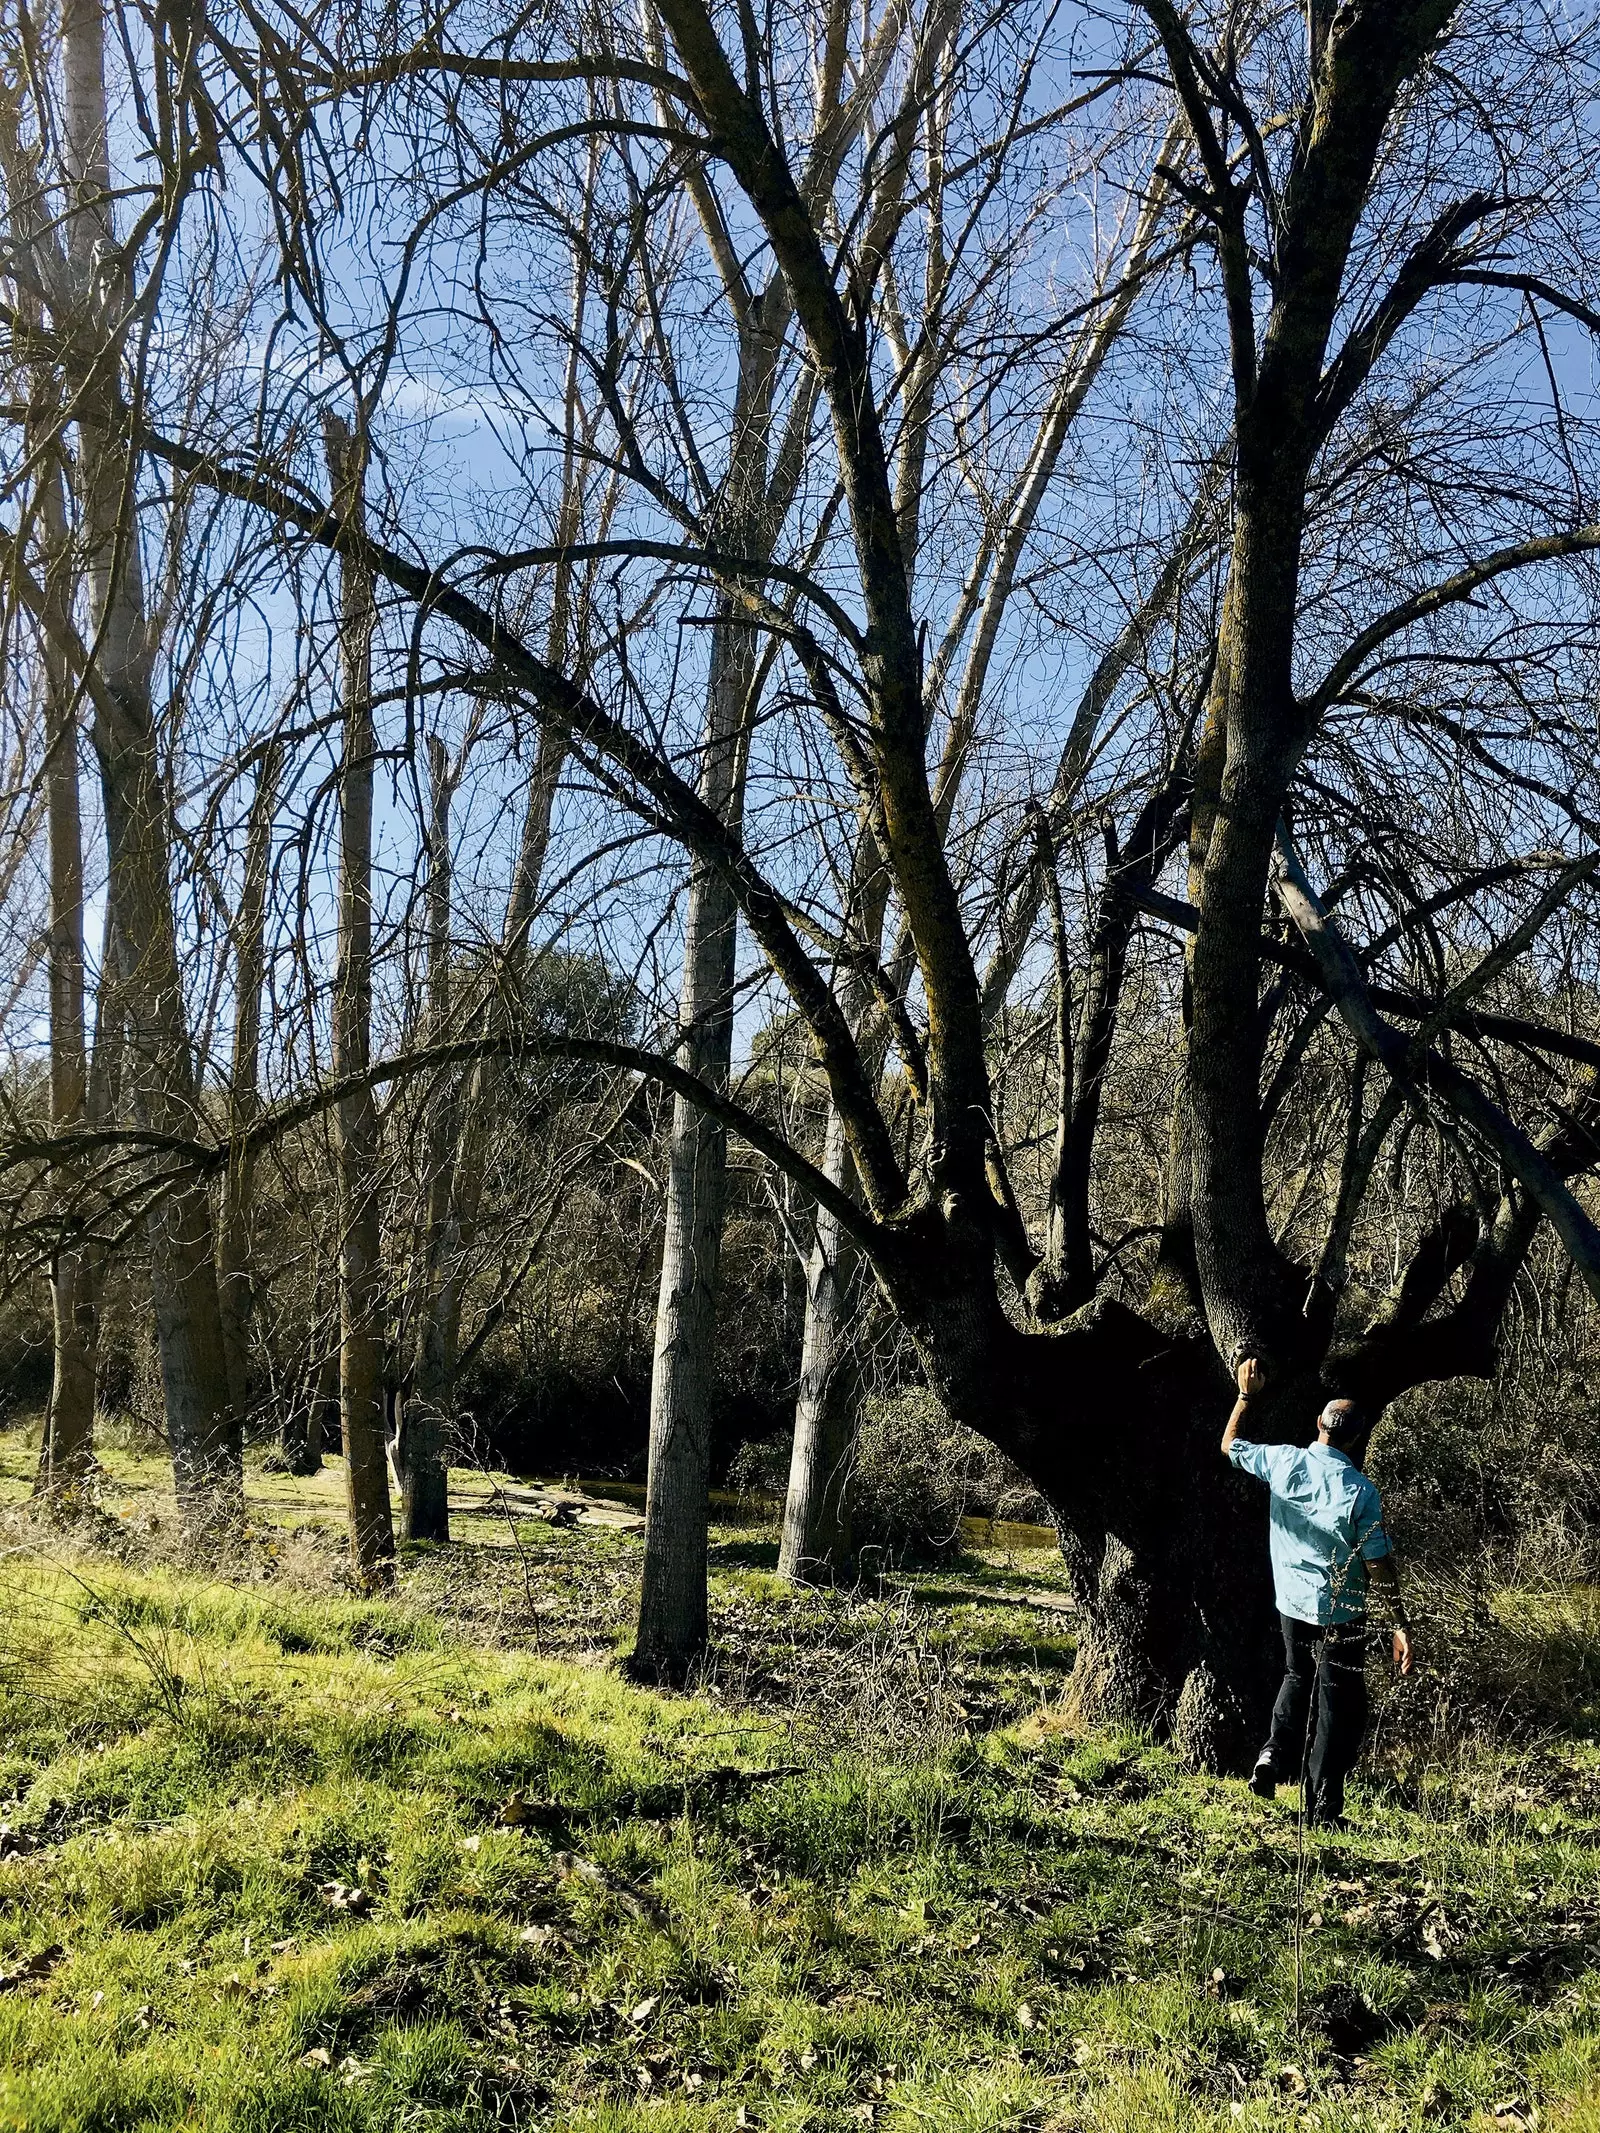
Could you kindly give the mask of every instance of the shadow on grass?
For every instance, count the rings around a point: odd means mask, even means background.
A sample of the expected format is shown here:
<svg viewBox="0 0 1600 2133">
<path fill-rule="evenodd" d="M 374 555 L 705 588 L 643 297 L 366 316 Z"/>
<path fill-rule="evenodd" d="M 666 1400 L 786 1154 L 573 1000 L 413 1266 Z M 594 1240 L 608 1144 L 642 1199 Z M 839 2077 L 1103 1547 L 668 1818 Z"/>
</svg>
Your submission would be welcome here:
<svg viewBox="0 0 1600 2133">
<path fill-rule="evenodd" d="M 708 1558 L 713 1566 L 722 1568 L 776 1571 L 779 1557 L 779 1543 L 776 1538 L 764 1539 L 739 1537 L 732 1539 L 714 1539 L 709 1546 Z"/>
</svg>

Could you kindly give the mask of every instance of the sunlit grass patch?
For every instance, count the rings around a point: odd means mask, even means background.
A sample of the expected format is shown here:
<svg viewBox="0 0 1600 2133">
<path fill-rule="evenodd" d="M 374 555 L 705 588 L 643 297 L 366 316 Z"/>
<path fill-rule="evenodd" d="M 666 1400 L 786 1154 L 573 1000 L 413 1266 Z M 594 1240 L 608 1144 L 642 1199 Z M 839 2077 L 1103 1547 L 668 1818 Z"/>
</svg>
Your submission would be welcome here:
<svg viewBox="0 0 1600 2133">
<path fill-rule="evenodd" d="M 617 2133 L 849 2128 L 1054 2129 L 1056 2133 L 1496 2126 L 1495 2106 L 1517 2099 L 1582 2133 L 1600 2069 L 1600 1757 L 1578 1743 L 1429 1759 L 1358 1785 L 1348 1837 L 1300 1841 L 1292 1794 L 1266 1809 L 1236 1783 L 1194 1777 L 1137 1733 L 1089 1734 L 963 1718 L 967 1678 L 995 1660 L 1025 1669 L 1018 1624 L 954 1590 L 939 1604 L 798 1595 L 793 1614 L 861 1691 L 834 1732 L 720 1695 L 660 1696 L 504 1640 L 480 1646 L 434 1592 L 435 1555 L 387 1603 L 117 1564 L 11 1557 L 0 1585 L 6 1834 L 0 1838 L 0 2128 L 149 2129 L 603 2127 Z M 765 1570 L 735 1566 L 728 1605 L 763 1607 Z M 586 1542 L 561 1534 L 561 1564 Z"/>
</svg>

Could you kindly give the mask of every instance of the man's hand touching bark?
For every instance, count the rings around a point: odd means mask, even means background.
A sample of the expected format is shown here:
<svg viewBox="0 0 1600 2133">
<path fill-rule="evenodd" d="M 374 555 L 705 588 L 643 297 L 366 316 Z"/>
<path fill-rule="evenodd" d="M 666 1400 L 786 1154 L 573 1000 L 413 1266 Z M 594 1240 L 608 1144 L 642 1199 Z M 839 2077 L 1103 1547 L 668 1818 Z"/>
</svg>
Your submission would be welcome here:
<svg viewBox="0 0 1600 2133">
<path fill-rule="evenodd" d="M 1224 1457 L 1228 1456 L 1249 1403 L 1264 1388 L 1266 1373 L 1264 1364 L 1257 1357 L 1247 1356 L 1239 1361 L 1236 1372 L 1238 1395 L 1221 1442 L 1221 1450 Z"/>
</svg>

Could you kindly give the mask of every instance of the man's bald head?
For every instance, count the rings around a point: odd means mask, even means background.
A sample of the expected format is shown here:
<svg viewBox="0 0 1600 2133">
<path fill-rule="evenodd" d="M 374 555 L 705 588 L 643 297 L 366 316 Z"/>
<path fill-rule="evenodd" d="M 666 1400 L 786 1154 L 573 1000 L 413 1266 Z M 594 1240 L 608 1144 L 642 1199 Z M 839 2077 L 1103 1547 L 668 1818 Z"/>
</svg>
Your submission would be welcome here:
<svg viewBox="0 0 1600 2133">
<path fill-rule="evenodd" d="M 1341 1449 L 1347 1449 L 1367 1434 L 1368 1424 L 1365 1412 L 1356 1400 L 1340 1397 L 1328 1401 L 1318 1418 L 1318 1432 L 1321 1440 Z"/>
</svg>

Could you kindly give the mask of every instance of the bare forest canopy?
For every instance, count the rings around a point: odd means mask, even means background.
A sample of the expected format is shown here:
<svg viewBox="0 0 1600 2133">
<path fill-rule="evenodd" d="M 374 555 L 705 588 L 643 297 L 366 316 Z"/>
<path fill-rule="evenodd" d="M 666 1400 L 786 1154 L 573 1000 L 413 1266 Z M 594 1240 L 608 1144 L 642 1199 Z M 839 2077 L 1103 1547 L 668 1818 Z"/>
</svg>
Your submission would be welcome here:
<svg viewBox="0 0 1600 2133">
<path fill-rule="evenodd" d="M 338 1407 L 359 1575 L 381 1583 L 404 1535 L 447 1537 L 446 1471 L 484 1384 L 544 1311 L 605 1334 L 654 1321 L 641 1668 L 680 1673 L 705 1641 L 706 1478 L 731 1357 L 756 1327 L 795 1415 L 783 1565 L 795 1577 L 849 1571 L 851 1445 L 872 1374 L 910 1380 L 1016 1463 L 1051 1506 L 1079 1589 L 1083 1700 L 1160 1719 L 1198 1756 L 1236 1755 L 1263 1669 L 1260 1534 L 1212 1445 L 1228 1365 L 1261 1355 L 1288 1435 L 1327 1388 L 1382 1406 L 1422 1382 L 1489 1373 L 1518 1296 L 1596 1297 L 1599 494 L 1591 342 L 1600 314 L 1594 11 L 1505 0 L 1298 0 L 1292 5 L 929 0 L 503 8 L 45 3 L 0 26 L 3 337 L 4 1268 L 13 1295 L 51 1285 L 54 1363 L 41 1489 L 84 1484 L 111 1303 L 149 1328 L 181 1505 L 197 1535 L 237 1515 L 246 1434 L 306 1464 Z"/>
</svg>

